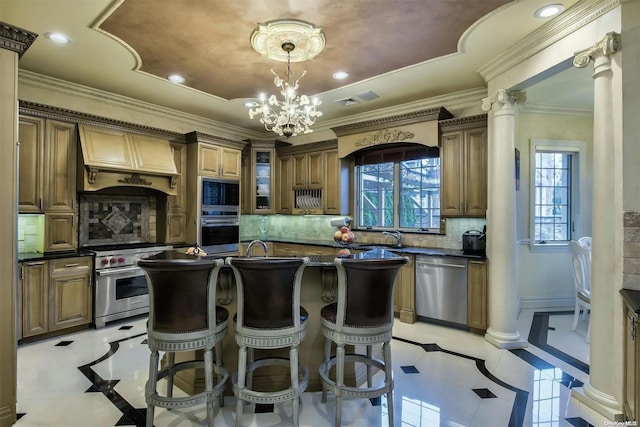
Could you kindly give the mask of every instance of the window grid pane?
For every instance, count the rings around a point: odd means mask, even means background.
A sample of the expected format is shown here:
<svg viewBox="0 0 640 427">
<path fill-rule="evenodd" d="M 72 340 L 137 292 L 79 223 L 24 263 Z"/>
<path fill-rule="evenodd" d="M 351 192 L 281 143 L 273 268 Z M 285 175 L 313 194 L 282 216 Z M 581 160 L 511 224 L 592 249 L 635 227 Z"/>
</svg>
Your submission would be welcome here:
<svg viewBox="0 0 640 427">
<path fill-rule="evenodd" d="M 394 221 L 394 215 L 393 194 L 394 190 L 393 173 L 393 163 L 379 163 L 381 164 L 366 165 L 358 167 L 358 175 L 360 191 L 359 208 L 360 225 L 366 227 L 393 227 Z"/>
<path fill-rule="evenodd" d="M 570 241 L 571 201 L 571 154 L 556 152 L 535 152 L 535 195 L 534 218 L 534 240 L 539 241 Z"/>
<path fill-rule="evenodd" d="M 440 158 L 427 158 L 418 160 L 404 161 L 400 163 L 400 187 L 399 216 L 401 228 L 416 228 L 421 229 L 438 228 L 440 220 Z"/>
</svg>

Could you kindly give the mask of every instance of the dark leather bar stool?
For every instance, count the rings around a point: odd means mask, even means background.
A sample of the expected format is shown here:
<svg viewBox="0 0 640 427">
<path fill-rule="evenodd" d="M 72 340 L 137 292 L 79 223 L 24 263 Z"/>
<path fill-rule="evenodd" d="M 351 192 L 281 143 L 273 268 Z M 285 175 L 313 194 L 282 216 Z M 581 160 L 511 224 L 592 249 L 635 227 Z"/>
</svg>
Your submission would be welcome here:
<svg viewBox="0 0 640 427">
<path fill-rule="evenodd" d="M 322 308 L 321 313 L 322 333 L 325 337 L 325 358 L 318 369 L 323 387 L 322 401 L 326 403 L 327 391 L 336 395 L 335 426 L 341 426 L 342 397 L 373 398 L 387 394 L 389 426 L 393 426 L 393 382 L 390 344 L 393 322 L 393 295 L 396 276 L 401 267 L 409 261 L 406 257 L 378 259 L 335 259 L 338 277 L 338 301 Z M 344 375 L 345 363 L 363 362 L 367 367 L 367 385 L 360 388 L 344 385 Z M 366 355 L 356 354 L 345 354 L 345 345 L 366 346 Z M 384 383 L 373 385 L 373 367 L 384 372 Z M 383 360 L 373 357 L 373 347 L 377 344 L 382 344 Z M 332 343 L 336 343 L 336 357 L 331 357 Z M 330 379 L 330 370 L 335 366 L 335 379 Z"/>
<path fill-rule="evenodd" d="M 233 376 L 232 381 L 237 402 L 236 411 L 236 426 L 240 425 L 244 402 L 257 403 L 278 403 L 292 401 L 293 407 L 293 426 L 299 426 L 299 398 L 308 385 L 309 372 L 305 366 L 299 363 L 298 348 L 306 334 L 308 314 L 304 308 L 300 306 L 300 291 L 302 274 L 310 258 L 281 258 L 271 257 L 247 258 L 227 258 L 227 262 L 232 268 L 235 276 L 237 292 L 237 314 L 234 319 L 235 337 L 239 346 L 238 371 Z M 290 374 L 290 386 L 285 389 L 272 392 L 253 390 L 253 373 L 256 369 L 267 366 L 288 366 Z M 277 356 L 254 360 L 254 349 L 277 349 L 289 347 L 289 360 Z"/>
<path fill-rule="evenodd" d="M 149 367 L 149 378 L 146 384 L 145 399 L 147 406 L 146 426 L 153 426 L 155 406 L 166 408 L 182 408 L 207 403 L 207 424 L 213 427 L 215 403 L 217 399 L 222 405 L 223 393 L 229 375 L 223 365 L 221 344 L 226 334 L 229 314 L 225 308 L 216 306 L 216 287 L 219 270 L 224 263 L 222 259 L 212 260 L 194 258 L 192 259 L 163 259 L 141 260 L 137 263 L 144 271 L 147 277 L 150 303 L 148 326 L 148 345 L 151 352 Z M 173 377 L 178 371 L 203 367 L 205 372 L 205 391 L 193 395 L 184 397 L 173 397 Z M 175 364 L 175 352 L 190 351 L 204 349 L 204 361 L 200 360 L 187 361 Z M 157 391 L 157 382 L 167 377 L 167 392 L 164 397 Z M 166 351 L 167 363 L 165 369 L 159 369 L 159 351 Z M 214 386 L 214 373 L 218 378 Z M 215 347 L 215 364 L 212 356 Z"/>
</svg>

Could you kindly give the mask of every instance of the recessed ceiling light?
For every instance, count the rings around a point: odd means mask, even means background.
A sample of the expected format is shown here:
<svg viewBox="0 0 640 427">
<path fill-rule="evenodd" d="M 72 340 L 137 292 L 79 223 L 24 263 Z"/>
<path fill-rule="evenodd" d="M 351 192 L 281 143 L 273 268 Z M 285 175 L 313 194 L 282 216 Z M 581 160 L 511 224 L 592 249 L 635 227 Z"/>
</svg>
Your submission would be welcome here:
<svg viewBox="0 0 640 427">
<path fill-rule="evenodd" d="M 45 34 L 45 36 L 54 42 L 60 44 L 66 44 L 71 42 L 71 40 L 69 37 L 62 33 L 56 32 L 49 32 Z"/>
<path fill-rule="evenodd" d="M 174 83 L 181 84 L 185 82 L 185 78 L 182 76 L 178 74 L 172 74 L 168 76 L 168 80 Z"/>
<path fill-rule="evenodd" d="M 349 73 L 346 71 L 338 71 L 332 74 L 333 78 L 337 80 L 341 80 L 345 79 L 349 77 Z"/>
<path fill-rule="evenodd" d="M 564 10 L 564 6 L 561 4 L 550 4 L 552 5 L 547 5 L 537 10 L 534 14 L 535 17 L 540 18 L 549 18 L 554 16 L 560 13 Z"/>
</svg>

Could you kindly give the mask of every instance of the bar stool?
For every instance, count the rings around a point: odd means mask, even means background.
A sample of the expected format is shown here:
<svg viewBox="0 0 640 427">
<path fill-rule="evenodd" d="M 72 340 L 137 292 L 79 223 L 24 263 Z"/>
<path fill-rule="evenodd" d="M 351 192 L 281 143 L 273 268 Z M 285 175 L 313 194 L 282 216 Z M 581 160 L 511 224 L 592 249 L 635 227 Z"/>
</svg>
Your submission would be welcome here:
<svg viewBox="0 0 640 427">
<path fill-rule="evenodd" d="M 150 304 L 147 328 L 148 334 L 147 340 L 150 351 L 149 376 L 145 390 L 145 399 L 147 406 L 146 426 L 153 427 L 154 407 L 173 408 L 182 408 L 207 403 L 207 424 L 213 427 L 215 401 L 223 402 L 223 392 L 229 375 L 222 362 L 222 341 L 226 335 L 229 313 L 225 308 L 216 306 L 216 289 L 218 273 L 224 263 L 223 259 L 209 260 L 198 258 L 190 259 L 150 259 L 138 261 L 138 265 L 143 269 L 147 278 Z M 173 378 L 176 373 L 186 369 L 203 368 L 205 372 L 205 391 L 190 396 L 180 397 L 173 397 Z M 175 352 L 191 351 L 204 349 L 204 361 L 200 360 L 187 361 L 175 364 Z M 157 386 L 158 381 L 167 377 L 167 392 L 165 396 L 158 393 Z M 164 369 L 159 369 L 159 351 L 165 351 L 168 363 Z M 214 373 L 218 377 L 215 386 L 213 380 Z M 212 353 L 215 346 L 215 365 Z"/>
<path fill-rule="evenodd" d="M 325 357 L 319 368 L 320 377 L 323 387 L 322 401 L 326 403 L 327 391 L 336 395 L 335 422 L 336 427 L 341 425 L 342 397 L 372 398 L 387 394 L 389 426 L 393 426 L 393 386 L 391 354 L 389 343 L 392 337 L 393 315 L 393 295 L 396 276 L 401 267 L 409 261 L 406 257 L 376 259 L 348 259 L 336 258 L 334 262 L 337 268 L 338 286 L 337 302 L 323 307 L 321 311 L 321 329 L 325 339 Z M 367 385 L 360 388 L 344 385 L 344 375 L 345 363 L 363 362 L 367 368 Z M 345 345 L 366 345 L 366 355 L 358 354 L 345 354 Z M 373 367 L 385 373 L 383 384 L 373 385 Z M 373 345 L 382 343 L 383 360 L 373 357 Z M 332 343 L 336 343 L 336 357 L 331 357 Z M 330 378 L 330 370 L 335 366 L 335 380 Z"/>
<path fill-rule="evenodd" d="M 236 412 L 236 426 L 240 425 L 244 402 L 257 403 L 277 403 L 292 401 L 293 407 L 293 426 L 299 426 L 299 398 L 308 385 L 309 372 L 305 366 L 299 363 L 298 348 L 306 334 L 308 313 L 300 304 L 300 289 L 303 270 L 309 262 L 309 258 L 278 258 L 274 257 L 258 258 L 230 258 L 225 261 L 231 266 L 234 273 L 237 291 L 237 313 L 234 317 L 235 338 L 239 346 L 238 370 L 231 379 L 237 401 Z M 288 366 L 290 375 L 290 386 L 282 390 L 271 392 L 253 390 L 253 374 L 255 370 L 267 366 Z M 277 349 L 289 347 L 289 360 L 278 357 L 270 357 L 254 360 L 254 349 Z"/>
</svg>

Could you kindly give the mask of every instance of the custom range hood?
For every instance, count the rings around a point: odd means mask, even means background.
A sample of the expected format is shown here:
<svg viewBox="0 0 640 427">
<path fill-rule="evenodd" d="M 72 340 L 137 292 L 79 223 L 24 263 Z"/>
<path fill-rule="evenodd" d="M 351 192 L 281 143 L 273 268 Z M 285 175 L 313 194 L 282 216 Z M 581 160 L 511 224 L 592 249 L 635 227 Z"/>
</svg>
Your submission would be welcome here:
<svg viewBox="0 0 640 427">
<path fill-rule="evenodd" d="M 102 190 L 115 187 L 135 187 L 156 190 L 171 195 L 176 195 L 177 179 L 180 175 L 177 171 L 171 146 L 168 140 L 144 135 L 131 133 L 116 129 L 85 125 L 80 124 L 79 129 L 81 152 L 79 158 L 78 178 L 77 183 L 79 191 L 85 192 Z"/>
</svg>

